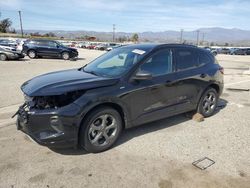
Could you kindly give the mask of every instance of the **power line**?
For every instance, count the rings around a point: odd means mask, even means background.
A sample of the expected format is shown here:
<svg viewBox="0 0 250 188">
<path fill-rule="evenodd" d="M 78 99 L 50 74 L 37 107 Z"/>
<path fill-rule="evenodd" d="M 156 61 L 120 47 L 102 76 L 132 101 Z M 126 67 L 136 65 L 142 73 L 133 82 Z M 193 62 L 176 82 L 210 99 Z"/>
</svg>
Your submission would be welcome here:
<svg viewBox="0 0 250 188">
<path fill-rule="evenodd" d="M 21 11 L 18 11 L 19 15 L 20 23 L 22 38 L 23 36 L 23 31 L 22 20 Z"/>
</svg>

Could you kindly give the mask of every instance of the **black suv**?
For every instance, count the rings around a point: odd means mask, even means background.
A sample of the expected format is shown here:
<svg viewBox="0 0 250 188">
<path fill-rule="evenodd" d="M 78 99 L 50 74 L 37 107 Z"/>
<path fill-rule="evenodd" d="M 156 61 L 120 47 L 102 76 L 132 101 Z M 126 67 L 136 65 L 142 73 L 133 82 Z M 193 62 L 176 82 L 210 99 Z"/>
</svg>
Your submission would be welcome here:
<svg viewBox="0 0 250 188">
<path fill-rule="evenodd" d="M 18 110 L 17 128 L 29 135 L 36 141 L 41 144 L 50 147 L 56 147 L 77 146 L 78 144 L 90 152 L 98 152 L 103 151 L 111 147 L 115 142 L 124 128 L 128 128 L 143 124 L 178 114 L 195 110 L 205 117 L 213 115 L 217 105 L 218 99 L 222 92 L 223 88 L 223 69 L 217 62 L 215 58 L 209 51 L 192 46 L 172 44 L 143 44 L 139 45 L 132 45 L 118 48 L 106 53 L 85 66 L 78 69 L 74 69 L 50 73 L 36 77 L 24 83 L 21 88 L 25 96 L 25 102 Z"/>
<path fill-rule="evenodd" d="M 41 56 L 58 57 L 67 60 L 71 58 L 74 58 L 78 56 L 78 51 L 74 48 L 67 47 L 56 41 L 51 40 L 37 39 L 33 39 L 31 40 L 27 40 L 23 45 L 23 53 L 27 54 L 30 58 L 35 58 Z"/>
</svg>

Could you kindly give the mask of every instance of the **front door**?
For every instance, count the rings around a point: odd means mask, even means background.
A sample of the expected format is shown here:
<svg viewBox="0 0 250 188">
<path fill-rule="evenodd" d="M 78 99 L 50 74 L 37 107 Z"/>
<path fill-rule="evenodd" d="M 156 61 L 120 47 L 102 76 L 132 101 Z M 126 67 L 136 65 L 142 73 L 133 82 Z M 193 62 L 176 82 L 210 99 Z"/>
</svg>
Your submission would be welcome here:
<svg viewBox="0 0 250 188">
<path fill-rule="evenodd" d="M 145 123 L 173 115 L 175 113 L 176 95 L 176 90 L 174 81 L 175 79 L 175 73 L 173 72 L 172 59 L 172 51 L 169 49 L 162 49 L 154 53 L 151 57 L 150 57 L 140 66 L 138 70 L 151 73 L 153 78 L 150 80 L 133 81 L 130 86 L 133 92 L 128 93 L 126 97 L 127 99 L 126 101 L 130 103 L 128 106 L 132 106 L 130 110 L 132 119 L 132 124 L 135 125 Z"/>
</svg>

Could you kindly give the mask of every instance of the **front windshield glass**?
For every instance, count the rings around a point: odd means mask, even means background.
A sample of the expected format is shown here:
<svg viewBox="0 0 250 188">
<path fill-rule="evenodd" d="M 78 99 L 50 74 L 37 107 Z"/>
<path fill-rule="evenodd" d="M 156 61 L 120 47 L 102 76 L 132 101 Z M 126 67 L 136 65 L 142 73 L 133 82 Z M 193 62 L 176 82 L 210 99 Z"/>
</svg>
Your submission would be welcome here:
<svg viewBox="0 0 250 188">
<path fill-rule="evenodd" d="M 57 45 L 62 46 L 66 46 L 60 42 L 56 41 L 55 41 Z"/>
<path fill-rule="evenodd" d="M 126 73 L 130 68 L 144 57 L 147 52 L 143 50 L 129 47 L 120 47 L 122 48 L 118 48 L 106 53 L 93 61 L 89 64 L 85 66 L 83 70 L 90 73 L 100 76 L 113 77 L 117 77 L 122 75 Z"/>
</svg>

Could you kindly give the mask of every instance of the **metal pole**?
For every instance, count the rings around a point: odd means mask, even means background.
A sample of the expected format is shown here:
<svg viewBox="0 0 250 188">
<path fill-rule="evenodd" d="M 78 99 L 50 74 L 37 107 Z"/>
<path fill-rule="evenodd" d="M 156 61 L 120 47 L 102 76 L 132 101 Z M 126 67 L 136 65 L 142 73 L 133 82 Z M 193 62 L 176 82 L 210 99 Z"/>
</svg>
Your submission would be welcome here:
<svg viewBox="0 0 250 188">
<path fill-rule="evenodd" d="M 116 30 L 115 26 L 117 25 L 113 24 L 113 42 L 115 42 L 115 28 Z"/>
<path fill-rule="evenodd" d="M 204 45 L 205 39 L 205 33 L 203 33 L 202 37 L 203 35 L 202 41 L 202 45 Z"/>
<path fill-rule="evenodd" d="M 197 31 L 197 46 L 199 46 L 199 35 L 200 31 L 198 29 Z"/>
<path fill-rule="evenodd" d="M 22 38 L 23 36 L 23 31 L 22 22 L 21 11 L 18 11 L 19 15 L 20 22 L 21 32 Z"/>
<path fill-rule="evenodd" d="M 180 43 L 182 43 L 183 39 L 183 31 L 185 30 L 181 29 L 180 36 Z"/>
</svg>

